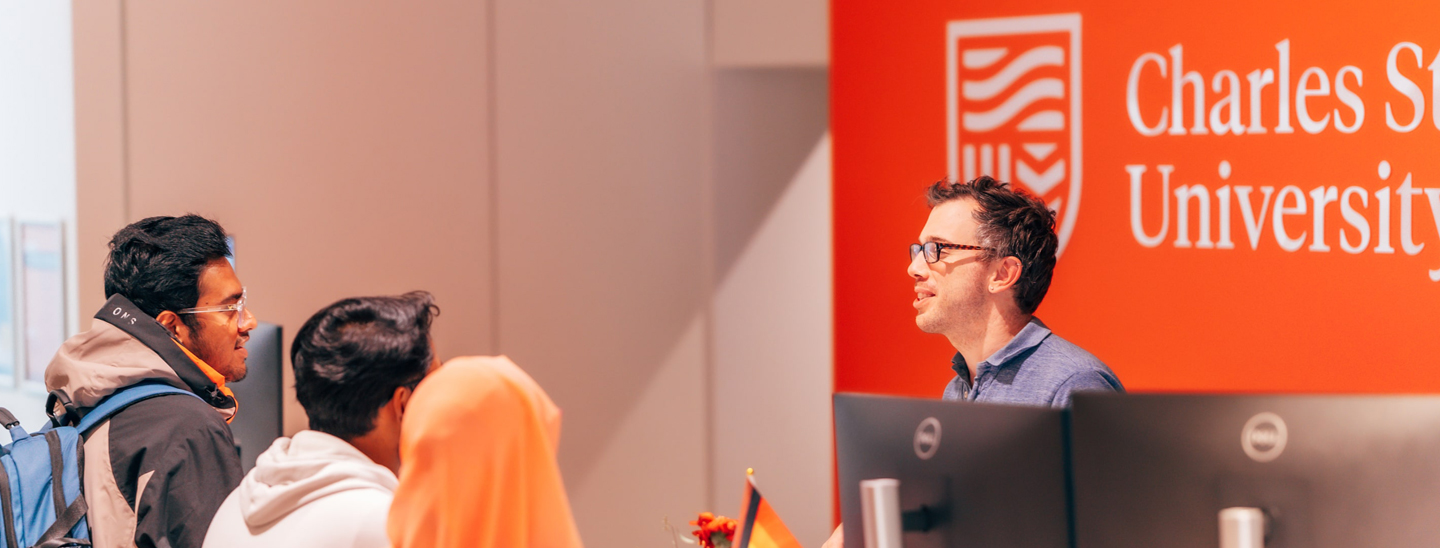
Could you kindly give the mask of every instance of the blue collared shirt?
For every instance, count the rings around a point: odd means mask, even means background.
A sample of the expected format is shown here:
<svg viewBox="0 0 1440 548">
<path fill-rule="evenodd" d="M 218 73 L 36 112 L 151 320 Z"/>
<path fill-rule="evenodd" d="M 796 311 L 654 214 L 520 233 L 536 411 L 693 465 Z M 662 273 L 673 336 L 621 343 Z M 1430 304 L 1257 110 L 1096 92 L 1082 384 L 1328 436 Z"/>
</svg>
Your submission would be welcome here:
<svg viewBox="0 0 1440 548">
<path fill-rule="evenodd" d="M 1006 345 L 977 366 L 977 383 L 972 386 L 967 365 L 963 357 L 957 353 L 952 360 L 952 367 L 957 375 L 945 388 L 943 399 L 1059 408 L 1069 407 L 1072 393 L 1079 391 L 1105 391 L 1124 392 L 1123 386 L 1113 372 L 1100 360 L 1088 352 L 1056 335 L 1037 318 L 1033 319 Z"/>
</svg>

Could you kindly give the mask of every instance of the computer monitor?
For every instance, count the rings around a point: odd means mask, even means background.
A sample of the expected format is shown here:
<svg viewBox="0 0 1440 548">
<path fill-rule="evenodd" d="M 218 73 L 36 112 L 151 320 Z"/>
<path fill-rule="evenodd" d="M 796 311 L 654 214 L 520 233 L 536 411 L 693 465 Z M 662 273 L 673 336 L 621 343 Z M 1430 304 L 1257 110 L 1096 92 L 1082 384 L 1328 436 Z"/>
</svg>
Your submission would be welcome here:
<svg viewBox="0 0 1440 548">
<path fill-rule="evenodd" d="M 246 346 L 248 352 L 246 379 L 229 384 L 239 403 L 239 411 L 230 426 L 242 463 L 242 469 L 247 472 L 252 468 L 259 454 L 268 448 L 275 439 L 283 435 L 283 380 L 282 330 L 281 326 L 261 321 L 249 334 L 250 339 Z"/>
<path fill-rule="evenodd" d="M 899 504 L 904 523 L 903 541 L 905 548 L 966 546 L 1069 547 L 1065 459 L 1064 412 L 1048 409 L 864 395 L 838 394 L 834 398 L 836 439 L 845 544 L 849 548 L 877 548 L 866 544 L 860 484 L 863 480 L 890 478 L 899 480 Z"/>
<path fill-rule="evenodd" d="M 1403 396 L 1231 396 L 1079 394 L 1073 399 L 1071 445 L 1077 548 L 1213 548 L 1217 546 L 1259 546 L 1271 548 L 1326 548 L 1440 546 L 1440 398 Z M 1265 522 L 1252 540 L 1236 542 L 1233 518 L 1248 513 Z M 1225 517 L 1230 529 L 1222 541 L 1220 512 L 1227 509 L 1247 509 Z"/>
</svg>

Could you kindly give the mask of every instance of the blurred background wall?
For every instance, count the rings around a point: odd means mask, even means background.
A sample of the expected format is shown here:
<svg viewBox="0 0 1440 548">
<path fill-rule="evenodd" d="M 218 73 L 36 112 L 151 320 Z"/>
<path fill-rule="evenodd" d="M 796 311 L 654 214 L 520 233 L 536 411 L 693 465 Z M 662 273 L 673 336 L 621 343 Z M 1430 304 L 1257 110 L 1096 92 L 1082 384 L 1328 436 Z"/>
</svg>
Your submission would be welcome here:
<svg viewBox="0 0 1440 548">
<path fill-rule="evenodd" d="M 432 1 L 414 5 L 379 2 L 212 2 L 92 0 L 73 3 L 78 317 L 88 318 L 103 300 L 99 273 L 110 233 L 145 216 L 193 212 L 218 218 L 236 237 L 237 269 L 261 319 L 284 325 L 289 336 L 315 310 L 342 297 L 428 289 L 444 309 L 435 334 L 441 356 L 507 353 L 537 378 L 566 413 L 559 459 L 585 543 L 596 547 L 669 544 L 661 519 L 682 524 L 704 509 L 735 516 L 745 467 L 756 468 L 762 490 L 804 544 L 818 547 L 831 528 L 831 258 L 827 3 L 821 0 Z M 287 392 L 286 431 L 305 428 L 303 412 Z"/>
<path fill-rule="evenodd" d="M 11 232 L 22 222 L 61 223 L 65 245 L 64 263 L 74 264 L 76 235 L 73 229 L 76 216 L 76 131 L 71 8 L 69 2 L 0 2 L 0 225 L 0 234 L 6 240 L 0 246 L 0 338 L 0 403 L 27 425 L 43 420 L 43 391 L 21 389 L 25 383 L 39 383 L 42 379 L 26 377 L 24 363 L 18 363 L 16 349 L 25 345 L 25 334 L 18 324 L 22 323 L 18 269 L 11 268 L 20 255 L 11 248 Z M 72 308 L 76 295 L 76 268 L 65 268 L 65 296 Z M 73 332 L 78 323 L 74 313 L 66 316 L 67 330 Z"/>
</svg>

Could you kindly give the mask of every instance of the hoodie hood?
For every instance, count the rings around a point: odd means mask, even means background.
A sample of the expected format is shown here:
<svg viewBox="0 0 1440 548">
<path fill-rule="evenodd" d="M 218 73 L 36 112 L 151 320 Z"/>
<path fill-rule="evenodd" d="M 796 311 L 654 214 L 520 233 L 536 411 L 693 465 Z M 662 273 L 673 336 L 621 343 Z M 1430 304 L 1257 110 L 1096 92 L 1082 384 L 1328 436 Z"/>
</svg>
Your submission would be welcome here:
<svg viewBox="0 0 1440 548">
<path fill-rule="evenodd" d="M 145 381 L 158 381 L 194 392 L 229 420 L 234 416 L 237 406 L 233 395 L 223 384 L 223 377 L 171 339 L 167 330 L 123 296 L 114 295 L 95 317 L 90 330 L 73 336 L 63 344 L 45 370 L 46 391 L 63 390 L 78 408 L 93 407 L 106 397 L 123 388 Z"/>
<path fill-rule="evenodd" d="M 247 525 L 253 528 L 263 527 L 284 517 L 299 508 L 320 499 L 347 491 L 370 489 L 393 493 L 399 481 L 391 470 L 374 462 L 349 443 L 337 437 L 317 431 L 306 430 L 298 433 L 292 438 L 279 438 L 258 458 L 254 468 L 242 481 L 236 492 L 242 517 Z"/>
</svg>

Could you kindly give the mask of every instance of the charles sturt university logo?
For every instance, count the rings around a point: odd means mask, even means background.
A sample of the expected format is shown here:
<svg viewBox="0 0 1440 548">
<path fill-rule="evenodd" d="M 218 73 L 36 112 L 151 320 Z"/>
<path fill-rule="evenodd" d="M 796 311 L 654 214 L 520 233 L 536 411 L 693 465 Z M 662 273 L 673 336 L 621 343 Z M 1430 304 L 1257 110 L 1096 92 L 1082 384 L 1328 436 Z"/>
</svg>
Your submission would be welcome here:
<svg viewBox="0 0 1440 548">
<path fill-rule="evenodd" d="M 1074 227 L 1081 197 L 1081 130 L 1080 13 L 952 21 L 947 26 L 948 169 L 951 180 L 969 180 L 985 174 L 1027 189 L 1042 198 L 1058 215 L 1059 250 L 1063 253 Z"/>
</svg>

